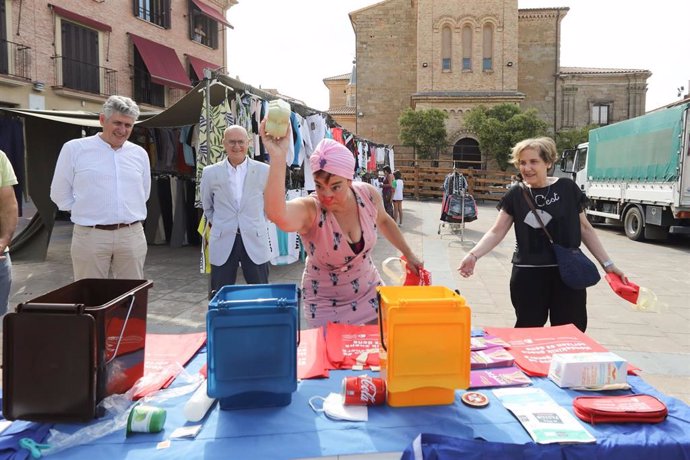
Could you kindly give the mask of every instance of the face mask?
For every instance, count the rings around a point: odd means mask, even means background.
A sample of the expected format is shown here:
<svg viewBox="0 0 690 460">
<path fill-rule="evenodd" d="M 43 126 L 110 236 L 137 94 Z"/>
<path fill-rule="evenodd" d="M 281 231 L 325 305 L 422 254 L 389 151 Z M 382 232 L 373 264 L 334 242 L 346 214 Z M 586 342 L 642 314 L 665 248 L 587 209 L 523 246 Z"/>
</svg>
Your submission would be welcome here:
<svg viewBox="0 0 690 460">
<path fill-rule="evenodd" d="M 343 398 L 341 394 L 337 393 L 331 393 L 325 398 L 316 395 L 309 400 L 309 404 L 315 412 L 323 412 L 330 418 L 334 420 L 352 421 L 359 422 L 368 420 L 368 410 L 367 406 L 345 406 L 343 403 Z M 314 403 L 315 400 L 323 400 L 322 408 L 317 408 Z"/>
</svg>

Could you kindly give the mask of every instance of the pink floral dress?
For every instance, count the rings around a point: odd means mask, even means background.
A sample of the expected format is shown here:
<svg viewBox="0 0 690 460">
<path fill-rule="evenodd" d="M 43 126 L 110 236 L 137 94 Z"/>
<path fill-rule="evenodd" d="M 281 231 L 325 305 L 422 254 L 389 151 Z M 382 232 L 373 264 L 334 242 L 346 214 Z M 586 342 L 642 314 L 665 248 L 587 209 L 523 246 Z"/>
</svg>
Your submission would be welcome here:
<svg viewBox="0 0 690 460">
<path fill-rule="evenodd" d="M 353 324 L 361 324 L 375 319 L 377 315 L 376 287 L 383 284 L 380 276 L 371 258 L 371 252 L 377 240 L 377 228 L 376 224 L 377 210 L 372 193 L 363 182 L 352 182 L 352 188 L 357 202 L 364 246 L 363 250 L 357 254 L 353 252 L 335 216 L 323 208 L 314 193 L 311 197 L 316 201 L 317 215 L 309 231 L 300 235 L 307 255 L 305 269 L 302 280 L 302 291 L 305 316 L 310 327 L 318 327 L 331 322 Z"/>
</svg>

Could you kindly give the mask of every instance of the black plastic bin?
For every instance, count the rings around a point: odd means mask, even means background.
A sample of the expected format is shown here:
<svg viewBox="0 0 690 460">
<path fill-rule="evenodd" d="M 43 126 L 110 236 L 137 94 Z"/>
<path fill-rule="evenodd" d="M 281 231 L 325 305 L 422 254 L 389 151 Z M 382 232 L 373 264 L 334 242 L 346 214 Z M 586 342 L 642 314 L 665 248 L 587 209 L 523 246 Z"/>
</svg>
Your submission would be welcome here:
<svg viewBox="0 0 690 460">
<path fill-rule="evenodd" d="M 3 321 L 3 416 L 9 420 L 19 419 L 46 422 L 88 421 L 96 416 L 96 405 L 107 395 L 126 392 L 144 373 L 144 363 L 148 291 L 153 282 L 146 280 L 83 279 L 16 306 L 16 312 L 7 314 Z"/>
</svg>

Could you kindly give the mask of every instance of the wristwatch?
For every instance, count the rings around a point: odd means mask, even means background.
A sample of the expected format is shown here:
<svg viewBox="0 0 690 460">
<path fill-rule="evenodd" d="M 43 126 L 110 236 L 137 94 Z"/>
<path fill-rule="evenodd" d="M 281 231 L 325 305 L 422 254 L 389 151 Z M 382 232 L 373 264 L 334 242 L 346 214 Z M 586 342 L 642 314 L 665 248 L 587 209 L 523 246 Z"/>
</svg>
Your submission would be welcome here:
<svg viewBox="0 0 690 460">
<path fill-rule="evenodd" d="M 614 262 L 613 261 L 609 259 L 602 263 L 602 268 L 606 271 L 608 268 L 613 266 L 614 264 Z"/>
</svg>

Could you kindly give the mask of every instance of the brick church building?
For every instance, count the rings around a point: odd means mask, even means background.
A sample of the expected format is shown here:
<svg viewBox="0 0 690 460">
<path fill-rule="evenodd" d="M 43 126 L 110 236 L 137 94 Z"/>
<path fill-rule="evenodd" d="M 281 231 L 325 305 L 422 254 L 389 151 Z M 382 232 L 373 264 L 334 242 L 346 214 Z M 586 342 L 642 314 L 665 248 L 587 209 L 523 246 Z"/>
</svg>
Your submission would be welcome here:
<svg viewBox="0 0 690 460">
<path fill-rule="evenodd" d="M 605 125 L 644 114 L 648 78 L 652 75 L 649 70 L 575 67 L 560 67 L 561 23 L 569 11 L 567 7 L 532 9 L 518 9 L 518 0 L 385 0 L 349 13 L 356 37 L 356 63 L 352 72 L 323 79 L 330 92 L 330 114 L 344 127 L 369 140 L 394 145 L 399 144 L 398 116 L 408 107 L 420 110 L 435 108 L 448 112 L 447 129 L 450 145 L 446 155 L 456 160 L 477 160 L 481 158 L 476 137 L 463 128 L 463 114 L 479 105 L 490 106 L 503 103 L 519 104 L 523 109 L 534 108 L 554 132 L 592 124 Z"/>
</svg>

